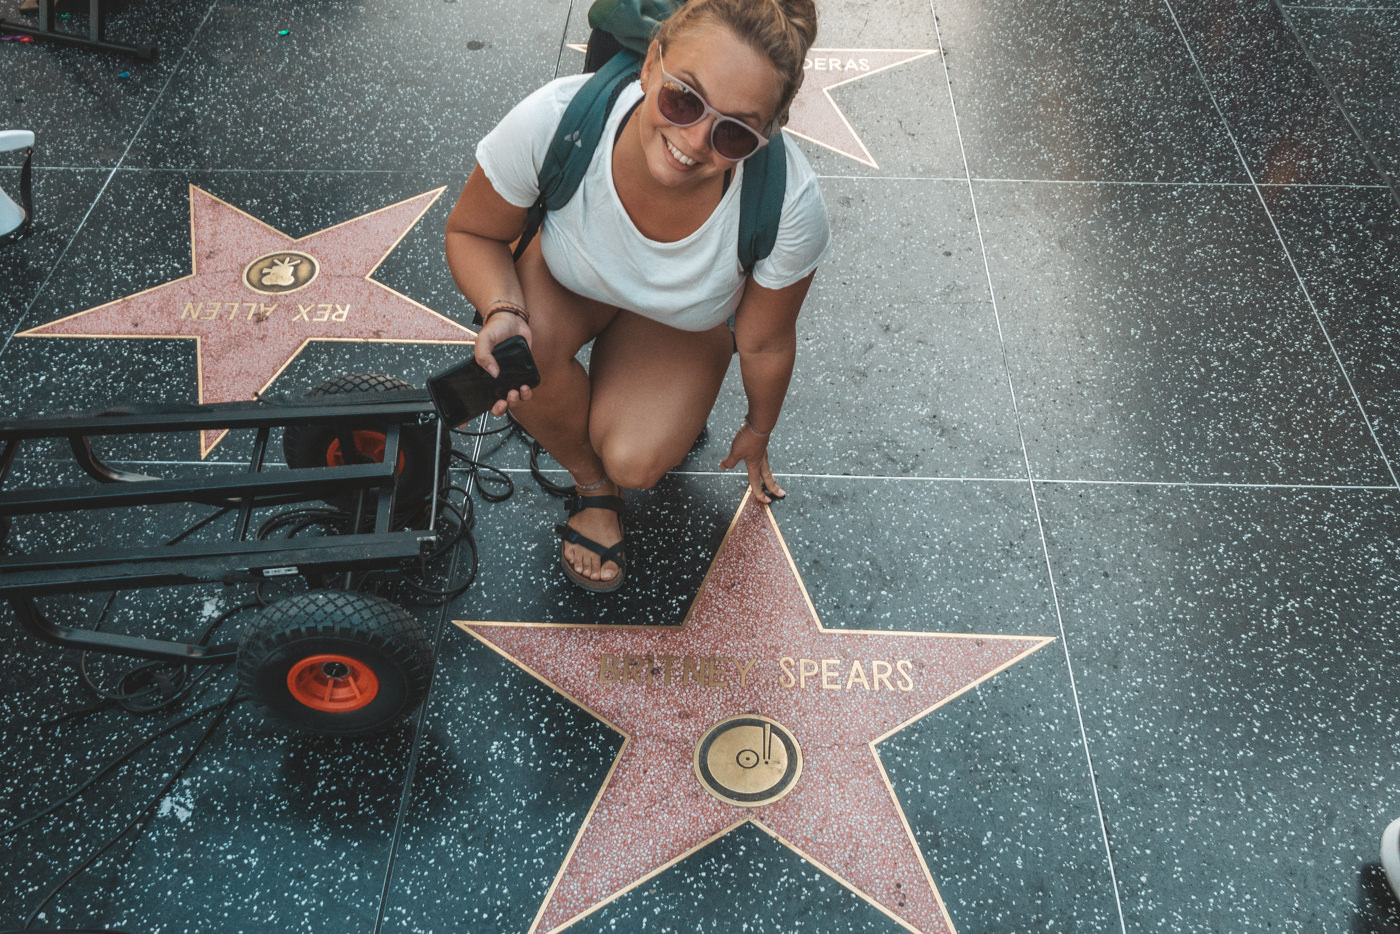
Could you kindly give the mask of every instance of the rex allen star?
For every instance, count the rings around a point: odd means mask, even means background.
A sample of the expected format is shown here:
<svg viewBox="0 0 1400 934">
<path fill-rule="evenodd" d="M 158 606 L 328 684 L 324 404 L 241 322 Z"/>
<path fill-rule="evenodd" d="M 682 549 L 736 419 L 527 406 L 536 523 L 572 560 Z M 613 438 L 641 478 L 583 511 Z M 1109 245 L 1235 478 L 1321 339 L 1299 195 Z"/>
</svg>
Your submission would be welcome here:
<svg viewBox="0 0 1400 934">
<path fill-rule="evenodd" d="M 192 274 L 20 333 L 20 337 L 191 339 L 196 342 L 197 400 L 202 403 L 248 400 L 263 392 L 311 341 L 370 341 L 404 343 L 470 343 L 474 332 L 369 277 L 440 195 L 439 188 L 298 239 L 291 237 L 193 185 L 189 188 Z M 200 454 L 206 456 L 226 431 L 205 431 Z"/>
</svg>

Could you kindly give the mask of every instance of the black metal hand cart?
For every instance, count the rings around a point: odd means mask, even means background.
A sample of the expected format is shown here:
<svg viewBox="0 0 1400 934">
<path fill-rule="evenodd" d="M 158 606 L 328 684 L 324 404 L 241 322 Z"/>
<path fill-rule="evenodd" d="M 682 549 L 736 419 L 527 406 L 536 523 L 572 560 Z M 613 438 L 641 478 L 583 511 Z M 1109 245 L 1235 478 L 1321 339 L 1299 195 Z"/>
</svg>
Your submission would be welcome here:
<svg viewBox="0 0 1400 934">
<path fill-rule="evenodd" d="M 359 580 L 413 573 L 440 543 L 440 492 L 445 491 L 450 444 L 426 393 L 386 376 L 343 376 L 297 401 L 262 401 L 171 407 L 148 406 L 0 421 L 0 542 L 4 542 L 14 516 L 55 517 L 60 513 L 178 503 L 204 505 L 231 519 L 232 537 L 210 542 L 182 534 L 166 542 L 115 547 L 105 542 L 50 552 L 28 548 L 24 554 L 0 554 L 0 591 L 25 627 L 41 639 L 73 648 L 189 665 L 236 661 L 241 688 L 275 716 L 307 731 L 339 735 L 379 731 L 409 715 L 425 695 L 433 661 L 431 642 L 413 615 L 396 602 L 359 590 Z M 211 645 L 66 626 L 48 619 L 36 601 L 47 596 L 207 583 L 265 585 L 301 577 L 310 588 L 263 605 L 238 641 Z M 257 431 L 249 463 L 216 474 L 165 478 L 119 470 L 98 458 L 93 437 L 200 431 L 212 429 L 252 429 Z M 66 439 L 78 464 L 96 484 L 3 489 L 22 445 L 43 439 Z M 337 506 L 344 520 L 332 533 L 280 539 L 250 537 L 255 511 L 318 500 Z M 265 466 L 275 428 L 282 428 L 287 468 Z"/>
</svg>

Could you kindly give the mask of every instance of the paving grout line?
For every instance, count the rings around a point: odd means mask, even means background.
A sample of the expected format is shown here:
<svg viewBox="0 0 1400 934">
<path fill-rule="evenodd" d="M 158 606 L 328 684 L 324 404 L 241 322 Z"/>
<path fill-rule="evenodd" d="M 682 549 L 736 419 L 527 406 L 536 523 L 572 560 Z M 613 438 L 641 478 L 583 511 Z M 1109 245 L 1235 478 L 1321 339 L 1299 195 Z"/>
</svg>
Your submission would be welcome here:
<svg viewBox="0 0 1400 934">
<path fill-rule="evenodd" d="M 1094 479 L 1073 479 L 1036 475 L 1033 479 L 1036 484 L 1181 488 L 1207 488 L 1256 490 L 1304 490 L 1397 492 L 1395 487 L 1383 484 L 1266 483 L 1258 482 L 1124 480 Z M 784 479 L 803 479 L 829 481 L 845 480 L 867 482 L 944 483 L 1005 484 L 1021 485 L 1026 483 L 1026 477 L 1013 478 L 986 476 L 933 475 L 880 475 L 809 473 L 775 470 L 775 476 Z M 672 470 L 667 476 L 738 478 L 743 477 L 730 472 Z M 529 475 L 529 468 L 497 468 L 508 474 Z M 565 474 L 561 468 L 549 468 L 541 471 L 547 474 Z"/>
<path fill-rule="evenodd" d="M 1289 14 L 1290 8 L 1278 0 L 1274 0 L 1275 6 L 1301 52 L 1304 59 L 1312 69 L 1332 102 L 1361 145 L 1363 151 L 1377 172 L 1385 181 L 1393 200 L 1400 206 L 1400 190 L 1397 186 L 1397 180 L 1384 166 L 1363 133 L 1325 72 L 1313 56 L 1312 49 L 1303 39 L 1302 35 Z M 1381 8 L 1366 8 L 1373 10 Z"/>
<path fill-rule="evenodd" d="M 190 37 L 189 41 L 182 50 L 160 91 L 126 145 L 121 156 L 111 168 L 84 215 L 58 257 L 50 264 L 48 273 L 10 332 L 0 341 L 0 357 L 4 354 L 15 337 L 20 331 L 56 272 L 80 235 L 91 215 L 104 196 L 108 188 L 165 95 L 203 29 L 210 19 L 220 0 L 212 0 L 203 18 Z"/>
<path fill-rule="evenodd" d="M 92 165 L 87 166 L 79 165 L 52 165 L 46 164 L 41 166 L 34 166 L 34 171 L 61 171 L 99 173 L 113 171 L 114 166 Z M 22 170 L 22 164 L 7 165 L 0 166 L 6 170 L 18 171 Z"/>
<path fill-rule="evenodd" d="M 1333 190 L 1370 189 L 1388 190 L 1389 186 L 1381 183 L 1371 184 L 1347 183 L 1268 183 L 1234 182 L 1117 180 L 1095 179 L 1047 179 L 970 176 L 971 181 L 980 184 L 1028 184 L 1121 187 L 1210 188 L 1246 188 L 1261 187 L 1286 189 L 1295 188 L 1312 188 Z M 970 179 L 963 177 L 933 176 L 879 176 L 819 174 L 818 179 L 841 181 L 936 182 L 965 183 Z"/>
<path fill-rule="evenodd" d="M 1386 184 L 1335 183 L 1274 183 L 1240 182 L 1148 181 L 1080 180 L 993 178 L 975 177 L 971 180 L 980 184 L 1031 184 L 1124 187 L 1205 188 L 1254 188 L 1258 187 L 1288 189 L 1296 188 L 1303 189 L 1351 190 L 1355 189 L 1372 190 L 1389 190 Z"/>
<path fill-rule="evenodd" d="M 426 723 L 437 681 L 438 667 L 436 661 L 440 656 L 444 635 L 449 629 L 449 612 L 453 601 L 448 600 L 438 608 L 438 618 L 433 640 L 433 667 L 423 699 L 414 718 L 414 734 L 402 790 L 390 840 L 373 934 L 381 934 L 385 923 L 406 816 L 409 812 L 423 741 L 427 734 Z M 449 588 L 455 579 L 464 548 L 463 542 L 458 544 L 453 551 L 446 578 Z M 473 460 L 479 457 L 486 436 L 479 435 L 474 440 Z M 465 484 L 466 498 L 470 499 L 475 482 L 474 477 L 469 473 Z M 463 521 L 472 514 L 468 512 L 463 515 Z M 446 440 L 450 447 L 451 436 Z M 443 515 L 439 512 L 439 523 Z"/>
<path fill-rule="evenodd" d="M 1130 479 L 1076 478 L 1039 475 L 1033 477 L 1035 484 L 1058 485 L 1155 487 L 1188 489 L 1193 488 L 1230 490 L 1343 491 L 1399 492 L 1396 487 L 1388 484 L 1348 484 L 1189 480 L 1175 481 Z M 986 484 L 1020 485 L 1026 483 L 1026 477 L 1007 477 L 960 475 L 930 475 L 838 474 L 779 470 L 774 475 L 784 479 L 802 480 L 874 482 Z M 113 459 L 107 462 L 114 467 L 213 467 L 235 469 L 247 468 L 246 461 L 216 461 Z M 667 476 L 742 479 L 744 475 L 731 471 L 678 470 L 669 471 Z M 500 467 L 495 469 L 505 474 L 527 476 L 532 473 L 527 467 Z M 561 468 L 542 468 L 541 473 L 565 475 L 566 471 Z M 267 467 L 286 467 L 284 463 L 269 459 Z M 470 468 L 450 467 L 450 471 L 468 473 Z M 61 457 L 65 464 L 70 460 Z"/>
<path fill-rule="evenodd" d="M 1279 0 L 1274 0 L 1274 6 L 1278 8 L 1278 13 L 1303 54 L 1303 58 L 1313 70 L 1334 107 L 1350 128 L 1377 174 L 1384 179 L 1394 202 L 1400 207 L 1400 189 L 1395 188 L 1397 180 L 1380 162 L 1380 157 L 1372 150 L 1371 142 L 1361 130 L 1345 103 L 1313 55 L 1311 46 L 1303 40 L 1303 36 L 1288 11 L 1304 8 L 1317 8 L 1317 10 L 1350 11 L 1350 8 L 1324 7 L 1288 7 Z M 1363 7 L 1364 11 L 1380 10 L 1384 7 Z"/>
<path fill-rule="evenodd" d="M 198 174 L 306 175 L 311 176 L 324 176 L 349 174 L 378 175 L 414 175 L 423 173 L 404 169 L 364 169 L 346 168 L 324 169 L 272 168 L 249 168 L 233 167 L 215 168 L 191 166 L 181 167 L 124 167 L 119 171 L 144 174 L 171 173 L 187 175 Z"/>
<path fill-rule="evenodd" d="M 438 618 L 433 638 L 433 665 L 423 699 L 413 718 L 413 737 L 405 770 L 402 789 L 390 838 L 373 932 L 379 934 L 383 930 L 403 828 L 404 817 L 409 811 L 422 748 L 429 706 L 439 669 L 436 661 L 439 656 L 444 634 L 447 628 L 448 603 L 437 609 Z M 455 549 L 448 571 L 448 580 L 453 580 L 460 557 L 460 549 Z"/>
<path fill-rule="evenodd" d="M 1319 328 L 1332 354 L 1337 367 L 1353 399 L 1395 488 L 1400 489 L 1400 479 L 1375 430 L 1374 425 L 1338 351 L 1319 310 L 1295 261 L 1260 187 L 1254 183 L 1254 191 Z M 1161 0 L 1178 31 L 1179 36 L 1235 150 L 1242 167 L 1253 184 L 1255 178 L 1229 120 L 1226 116 L 1185 32 L 1177 17 L 1171 0 Z"/>
<path fill-rule="evenodd" d="M 1220 481 L 1150 481 L 1070 479 L 1047 477 L 1040 477 L 1035 481 L 1042 484 L 1067 485 L 1131 486 L 1143 487 L 1258 490 L 1298 490 L 1399 492 L 1395 486 L 1380 484 L 1331 484 L 1309 483 L 1279 484 L 1240 482 L 1236 483 Z"/>
<path fill-rule="evenodd" d="M 1033 184 L 1074 186 L 1196 188 L 1256 188 L 1347 190 L 1390 190 L 1390 186 L 1383 182 L 1368 184 L 1355 183 L 1233 182 L 1180 180 L 1158 181 L 1122 179 L 1069 179 L 971 176 L 971 180 L 980 184 Z M 181 167 L 45 165 L 43 171 L 96 172 L 118 172 L 136 174 L 218 175 L 223 174 L 268 175 L 313 175 L 318 176 L 351 175 L 420 176 L 424 171 L 411 169 L 377 169 L 335 168 L 325 169 L 218 167 L 181 166 Z M 860 175 L 825 173 L 816 175 L 820 180 L 887 182 L 934 182 L 965 183 L 969 177 L 930 175 Z M 13 165 L 0 168 L 18 170 L 21 166 Z"/>
<path fill-rule="evenodd" d="M 1048 541 L 1038 502 L 1038 495 L 1016 394 L 979 211 L 976 200 L 976 193 L 957 110 L 951 75 L 942 41 L 934 0 L 930 0 L 929 7 L 944 73 L 945 85 L 965 174 L 967 178 L 968 195 L 983 262 L 992 311 L 997 328 L 1008 392 L 1010 396 L 1037 528 L 1040 535 L 1048 580 L 1085 760 L 1086 771 L 1099 823 L 1104 850 L 1121 933 L 1128 934 L 1118 878 L 1086 727 L 1048 545 Z"/>
<path fill-rule="evenodd" d="M 412 791 L 422 746 L 426 735 L 425 724 L 437 682 L 435 665 L 417 718 L 412 746 L 387 857 L 373 934 L 379 934 L 383 931 L 394 879 L 394 871 L 398 857 L 405 819 L 412 801 Z M 449 603 L 444 603 L 439 612 L 437 631 L 434 640 L 434 658 L 438 657 L 444 633 L 448 627 Z M 571 1 L 564 25 L 564 35 L 560 44 L 560 55 L 556 62 L 555 73 L 557 78 L 568 33 L 569 24 L 574 13 L 574 5 Z M 459 545 L 454 551 L 447 580 L 452 582 L 464 548 Z M 478 460 L 487 437 L 478 433 L 474 438 L 472 461 Z M 467 499 L 471 497 L 473 487 L 477 485 L 475 474 L 469 469 L 465 485 Z M 484 427 L 486 415 L 480 419 Z"/>
</svg>

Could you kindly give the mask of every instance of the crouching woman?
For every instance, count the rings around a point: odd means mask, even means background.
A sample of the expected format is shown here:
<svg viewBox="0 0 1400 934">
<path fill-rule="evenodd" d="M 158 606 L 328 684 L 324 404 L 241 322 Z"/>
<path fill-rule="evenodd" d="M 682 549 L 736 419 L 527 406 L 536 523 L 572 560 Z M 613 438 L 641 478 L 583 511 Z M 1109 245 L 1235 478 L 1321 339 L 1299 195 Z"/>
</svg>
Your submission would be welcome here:
<svg viewBox="0 0 1400 934">
<path fill-rule="evenodd" d="M 514 334 L 528 341 L 542 378 L 537 388 L 520 387 L 492 411 L 511 413 L 571 475 L 576 488 L 566 525 L 559 526 L 562 569 L 577 585 L 600 592 L 617 588 L 626 574 L 622 490 L 650 488 L 684 457 L 707 422 L 731 358 L 737 352 L 748 406 L 722 467 L 745 463 L 752 492 L 763 502 L 786 495 L 774 478 L 767 454 L 794 367 L 797 318 L 829 239 L 827 217 L 815 175 L 795 146 L 785 145 L 787 180 L 774 248 L 746 274 L 737 257 L 743 163 L 778 133 L 799 86 L 816 27 L 813 0 L 690 0 L 660 26 L 635 82 L 621 91 L 581 185 L 567 205 L 546 215 L 539 235 L 516 261 L 510 245 L 523 233 L 528 207 L 538 199 L 540 168 L 565 108 L 588 76 L 560 78 L 522 100 L 478 146 L 477 163 L 447 223 L 447 256 L 455 282 L 483 317 L 474 358 L 493 375 L 499 372 L 491 349 Z M 588 369 L 575 356 L 592 341 Z"/>
</svg>

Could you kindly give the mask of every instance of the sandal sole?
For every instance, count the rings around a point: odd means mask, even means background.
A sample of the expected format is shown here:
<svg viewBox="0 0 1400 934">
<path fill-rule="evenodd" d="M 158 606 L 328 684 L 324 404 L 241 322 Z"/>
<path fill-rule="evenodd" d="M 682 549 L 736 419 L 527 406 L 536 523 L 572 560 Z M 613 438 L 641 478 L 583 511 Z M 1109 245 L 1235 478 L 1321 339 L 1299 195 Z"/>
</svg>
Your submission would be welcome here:
<svg viewBox="0 0 1400 934">
<path fill-rule="evenodd" d="M 575 571 L 571 564 L 565 559 L 561 547 L 560 560 L 561 566 L 569 579 L 578 586 L 588 591 L 596 593 L 604 593 L 611 592 L 619 588 L 625 579 L 625 564 L 620 566 L 618 575 L 611 580 L 605 581 L 592 579 Z"/>
</svg>

